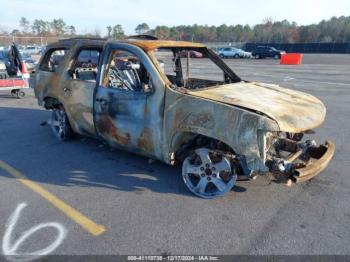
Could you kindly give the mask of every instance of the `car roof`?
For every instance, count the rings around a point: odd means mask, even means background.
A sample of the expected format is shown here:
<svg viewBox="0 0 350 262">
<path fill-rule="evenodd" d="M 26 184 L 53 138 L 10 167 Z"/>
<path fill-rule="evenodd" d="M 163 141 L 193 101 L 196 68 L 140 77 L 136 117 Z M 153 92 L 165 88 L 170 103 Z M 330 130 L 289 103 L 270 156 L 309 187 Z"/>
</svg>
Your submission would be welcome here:
<svg viewBox="0 0 350 262">
<path fill-rule="evenodd" d="M 118 42 L 122 42 L 138 46 L 142 49 L 147 52 L 150 51 L 160 48 L 168 48 L 172 47 L 187 48 L 202 48 L 206 47 L 205 45 L 198 43 L 183 41 L 162 40 L 126 40 L 122 41 L 117 41 Z M 114 41 L 110 41 L 112 42 L 116 41 L 114 39 Z"/>
<path fill-rule="evenodd" d="M 59 40 L 59 41 L 48 45 L 47 48 L 64 47 L 69 47 L 74 45 L 78 43 L 78 42 L 82 45 L 103 45 L 106 43 L 125 43 L 137 46 L 147 52 L 160 48 L 174 47 L 197 48 L 202 48 L 206 47 L 205 45 L 198 43 L 183 41 L 161 40 L 137 40 L 133 39 L 127 40 L 109 40 L 101 38 L 88 38 L 82 37 L 84 38 L 72 38 Z"/>
<path fill-rule="evenodd" d="M 100 38 L 79 37 L 78 37 L 74 38 L 72 38 L 62 39 L 56 42 L 48 44 L 47 47 L 47 49 L 54 48 L 66 47 L 70 47 L 78 43 L 82 45 L 103 46 L 106 41 L 106 39 Z"/>
</svg>

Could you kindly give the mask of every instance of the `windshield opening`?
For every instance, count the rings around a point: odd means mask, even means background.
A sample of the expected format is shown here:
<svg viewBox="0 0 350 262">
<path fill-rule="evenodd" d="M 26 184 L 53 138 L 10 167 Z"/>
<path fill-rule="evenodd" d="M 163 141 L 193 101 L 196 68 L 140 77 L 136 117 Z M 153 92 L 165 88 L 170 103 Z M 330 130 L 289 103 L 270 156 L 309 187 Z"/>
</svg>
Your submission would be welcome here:
<svg viewBox="0 0 350 262">
<path fill-rule="evenodd" d="M 174 47 L 170 48 L 158 48 L 154 53 L 163 72 L 174 87 L 181 87 L 192 90 L 204 88 L 213 87 L 224 84 L 239 82 L 241 79 L 216 55 L 211 51 L 206 48 L 185 48 Z"/>
</svg>

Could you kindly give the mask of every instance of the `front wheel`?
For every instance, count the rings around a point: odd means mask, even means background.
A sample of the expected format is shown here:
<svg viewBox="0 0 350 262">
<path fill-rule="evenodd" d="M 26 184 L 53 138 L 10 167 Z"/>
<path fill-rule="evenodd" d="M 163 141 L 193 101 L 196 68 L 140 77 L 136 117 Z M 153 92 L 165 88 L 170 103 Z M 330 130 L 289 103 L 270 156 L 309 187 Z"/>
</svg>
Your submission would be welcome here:
<svg viewBox="0 0 350 262">
<path fill-rule="evenodd" d="M 224 59 L 226 57 L 222 54 L 218 55 L 220 56 L 220 58 Z"/>
<path fill-rule="evenodd" d="M 50 121 L 50 125 L 52 130 L 54 134 L 60 141 L 64 141 L 68 140 L 72 137 L 73 133 L 66 113 L 62 105 L 58 107 L 53 109 L 52 112 Z"/>
<path fill-rule="evenodd" d="M 236 173 L 232 167 L 228 158 L 222 155 L 219 155 L 210 149 L 204 148 L 195 149 L 195 152 L 184 160 L 182 167 L 182 174 L 184 182 L 190 191 L 201 198 L 213 198 L 225 195 L 227 193 L 232 189 L 236 182 L 237 178 Z"/>
</svg>

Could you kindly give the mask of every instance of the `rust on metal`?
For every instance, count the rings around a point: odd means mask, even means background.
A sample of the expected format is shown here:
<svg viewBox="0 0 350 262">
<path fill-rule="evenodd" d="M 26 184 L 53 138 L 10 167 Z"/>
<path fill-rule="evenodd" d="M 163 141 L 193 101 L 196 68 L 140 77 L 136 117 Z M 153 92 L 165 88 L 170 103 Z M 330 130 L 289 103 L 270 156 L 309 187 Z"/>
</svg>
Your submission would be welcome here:
<svg viewBox="0 0 350 262">
<path fill-rule="evenodd" d="M 49 71 L 39 67 L 36 76 L 35 94 L 39 103 L 47 109 L 53 109 L 58 106 L 63 106 L 74 132 L 103 140 L 112 146 L 120 146 L 124 149 L 158 159 L 170 164 L 180 163 L 183 158 L 197 146 L 209 147 L 213 150 L 227 153 L 234 164 L 232 155 L 244 162 L 245 168 L 255 174 L 270 172 L 298 182 L 312 178 L 325 168 L 333 156 L 335 149 L 334 143 L 327 141 L 325 145 L 317 147 L 313 141 L 302 141 L 303 135 L 320 126 L 325 121 L 326 109 L 320 100 L 308 94 L 274 85 L 245 81 L 241 80 L 220 58 L 202 44 L 180 41 L 140 40 L 110 41 L 86 39 L 73 39 L 62 41 L 49 45 L 39 64 L 44 63 L 51 50 L 66 50 L 63 58 L 55 70 Z M 219 81 L 192 78 L 188 75 L 185 81 L 181 81 L 181 57 L 175 53 L 190 49 L 203 52 L 205 58 L 195 60 L 198 62 L 210 60 L 220 68 L 223 80 Z M 140 63 L 133 68 L 128 58 L 123 70 L 130 70 L 117 76 L 137 74 L 140 82 L 134 90 L 123 81 L 119 79 L 113 87 L 109 69 L 116 66 L 111 62 L 115 57 L 118 45 L 134 55 Z M 84 48 L 102 51 L 107 49 L 105 57 L 100 57 L 100 67 L 94 69 L 88 80 L 80 79 L 75 67 L 79 52 Z M 174 56 L 171 60 L 176 64 L 174 70 L 175 76 L 167 74 L 157 57 L 157 52 L 163 48 L 169 48 Z M 184 63 L 187 67 L 191 65 L 189 59 Z M 198 84 L 199 88 L 190 86 Z"/>
<path fill-rule="evenodd" d="M 197 43 L 190 42 L 184 41 L 179 41 L 159 40 L 142 40 L 144 41 L 136 40 L 127 40 L 126 43 L 129 43 L 137 46 L 147 52 L 160 48 L 172 47 L 185 48 L 203 48 L 206 46 L 205 45 Z"/>
<path fill-rule="evenodd" d="M 113 121 L 110 117 L 106 115 L 102 115 L 98 120 L 97 125 L 99 126 L 101 133 L 106 134 L 122 145 L 126 145 L 129 143 L 130 139 L 130 134 L 121 132 L 120 131 L 113 122 Z"/>
</svg>

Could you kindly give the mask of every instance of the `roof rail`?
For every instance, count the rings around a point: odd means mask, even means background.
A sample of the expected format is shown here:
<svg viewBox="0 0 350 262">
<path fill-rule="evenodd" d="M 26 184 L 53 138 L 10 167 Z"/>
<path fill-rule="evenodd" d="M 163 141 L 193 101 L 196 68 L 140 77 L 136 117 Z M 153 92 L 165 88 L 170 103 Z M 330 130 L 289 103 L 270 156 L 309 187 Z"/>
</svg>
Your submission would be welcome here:
<svg viewBox="0 0 350 262">
<path fill-rule="evenodd" d="M 154 36 L 150 35 L 143 34 L 139 35 L 135 35 L 127 37 L 126 39 L 131 39 L 146 40 L 158 40 L 158 38 Z"/>
<path fill-rule="evenodd" d="M 106 40 L 106 38 L 96 37 L 87 37 L 81 36 L 83 37 L 74 37 L 59 39 L 59 41 L 63 41 L 76 40 Z"/>
</svg>

